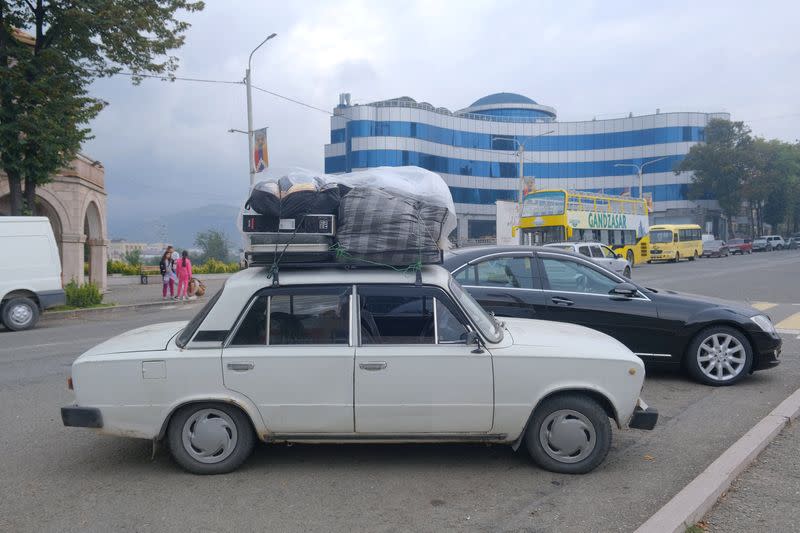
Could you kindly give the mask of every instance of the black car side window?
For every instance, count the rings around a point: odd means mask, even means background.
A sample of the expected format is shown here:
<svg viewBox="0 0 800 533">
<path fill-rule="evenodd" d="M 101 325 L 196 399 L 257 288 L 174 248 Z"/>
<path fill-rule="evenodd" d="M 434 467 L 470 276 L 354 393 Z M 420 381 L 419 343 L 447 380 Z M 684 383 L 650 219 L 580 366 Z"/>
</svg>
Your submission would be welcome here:
<svg viewBox="0 0 800 533">
<path fill-rule="evenodd" d="M 533 288 L 533 278 L 531 258 L 527 256 L 519 257 L 508 256 L 489 259 L 478 263 L 476 268 L 477 274 L 477 282 L 478 286 L 513 288 L 524 288 L 528 289 Z"/>
<path fill-rule="evenodd" d="M 607 295 L 619 282 L 584 264 L 567 259 L 543 257 L 542 262 L 550 290 Z"/>
</svg>

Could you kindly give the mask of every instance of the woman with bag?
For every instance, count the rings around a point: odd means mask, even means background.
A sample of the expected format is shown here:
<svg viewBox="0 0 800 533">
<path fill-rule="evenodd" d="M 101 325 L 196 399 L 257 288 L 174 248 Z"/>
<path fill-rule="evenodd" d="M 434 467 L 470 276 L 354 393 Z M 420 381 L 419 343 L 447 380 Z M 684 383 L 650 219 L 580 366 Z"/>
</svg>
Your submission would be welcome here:
<svg viewBox="0 0 800 533">
<path fill-rule="evenodd" d="M 187 292 L 189 281 L 192 277 L 192 267 L 191 262 L 188 256 L 188 253 L 185 249 L 181 254 L 181 258 L 176 261 L 176 270 L 178 278 L 178 286 L 177 297 L 178 299 L 187 300 L 188 296 Z"/>
<path fill-rule="evenodd" d="M 172 246 L 169 246 L 162 257 L 160 264 L 160 270 L 162 277 L 163 286 L 162 287 L 162 299 L 167 299 L 167 291 L 169 288 L 170 298 L 175 299 L 174 290 L 177 277 L 175 271 L 175 261 L 173 258 L 173 254 L 174 250 Z"/>
</svg>

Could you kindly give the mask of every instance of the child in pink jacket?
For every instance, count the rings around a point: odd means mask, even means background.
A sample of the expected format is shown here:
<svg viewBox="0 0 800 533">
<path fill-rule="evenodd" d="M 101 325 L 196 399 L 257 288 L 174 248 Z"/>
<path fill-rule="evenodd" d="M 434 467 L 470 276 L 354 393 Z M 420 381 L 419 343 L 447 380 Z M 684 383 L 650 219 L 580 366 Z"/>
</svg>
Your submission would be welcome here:
<svg viewBox="0 0 800 533">
<path fill-rule="evenodd" d="M 189 281 L 192 277 L 192 267 L 191 262 L 188 256 L 188 252 L 184 250 L 181 255 L 181 258 L 175 262 L 175 268 L 178 278 L 178 283 L 177 298 L 180 299 L 187 300 L 188 298 L 187 290 Z"/>
</svg>

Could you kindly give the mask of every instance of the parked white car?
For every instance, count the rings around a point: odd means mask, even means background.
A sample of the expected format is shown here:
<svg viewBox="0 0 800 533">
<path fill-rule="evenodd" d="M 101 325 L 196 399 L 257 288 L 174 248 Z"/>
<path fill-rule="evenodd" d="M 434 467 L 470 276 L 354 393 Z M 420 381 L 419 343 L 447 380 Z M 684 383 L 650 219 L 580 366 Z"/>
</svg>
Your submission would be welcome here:
<svg viewBox="0 0 800 533">
<path fill-rule="evenodd" d="M 0 220 L 0 321 L 7 328 L 14 331 L 29 329 L 35 326 L 43 309 L 65 304 L 65 293 L 62 286 L 60 257 L 50 222 L 46 217 L 20 217 L 2 216 Z"/>
<path fill-rule="evenodd" d="M 616 339 L 579 325 L 510 318 L 501 324 L 483 310 L 441 266 L 425 266 L 419 276 L 383 268 L 280 270 L 280 285 L 275 286 L 264 268 L 256 267 L 235 274 L 189 323 L 177 322 L 139 328 L 106 341 L 80 356 L 73 364 L 69 383 L 77 402 L 61 409 L 63 425 L 96 428 L 105 434 L 158 440 L 165 439 L 176 462 L 191 473 L 211 474 L 233 471 L 248 457 L 256 442 L 432 442 L 475 441 L 524 445 L 538 465 L 554 472 L 585 473 L 600 465 L 610 448 L 612 419 L 618 428 L 652 429 L 658 414 L 639 399 L 645 373 L 642 361 Z"/>
<path fill-rule="evenodd" d="M 581 254 L 589 258 L 594 262 L 615 273 L 631 279 L 631 265 L 627 260 L 607 246 L 596 242 L 562 242 L 546 244 L 545 247 L 552 247 Z"/>
</svg>

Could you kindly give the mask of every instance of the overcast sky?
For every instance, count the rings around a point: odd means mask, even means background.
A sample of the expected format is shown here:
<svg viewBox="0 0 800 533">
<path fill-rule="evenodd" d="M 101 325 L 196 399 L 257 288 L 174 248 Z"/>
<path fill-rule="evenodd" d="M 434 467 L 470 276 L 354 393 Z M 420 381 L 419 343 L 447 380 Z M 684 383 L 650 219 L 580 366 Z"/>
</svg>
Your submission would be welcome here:
<svg viewBox="0 0 800 533">
<path fill-rule="evenodd" d="M 269 32 L 279 34 L 253 57 L 253 84 L 330 111 L 338 102 L 339 92 L 350 92 L 356 104 L 405 95 L 456 111 L 482 96 L 501 91 L 521 93 L 557 110 L 559 120 L 582 120 L 669 111 L 730 112 L 734 120 L 746 120 L 756 134 L 791 141 L 800 138 L 800 39 L 797 28 L 800 5 L 796 2 L 682 2 L 617 2 L 603 1 L 545 2 L 489 0 L 374 2 L 353 0 L 292 2 L 209 0 L 203 13 L 184 16 L 191 24 L 184 47 L 175 53 L 180 59 L 179 76 L 233 80 L 243 79 L 248 54 Z M 245 135 L 227 132 L 228 128 L 247 129 L 244 86 L 150 80 L 134 87 L 127 78 L 97 81 L 92 93 L 110 103 L 92 125 L 95 136 L 83 151 L 104 163 L 112 237 L 115 222 L 215 203 L 239 205 L 245 199 L 248 183 L 248 154 Z M 266 94 L 254 92 L 254 127 L 268 126 L 271 165 L 323 169 L 323 146 L 329 140 L 329 115 Z"/>
</svg>

